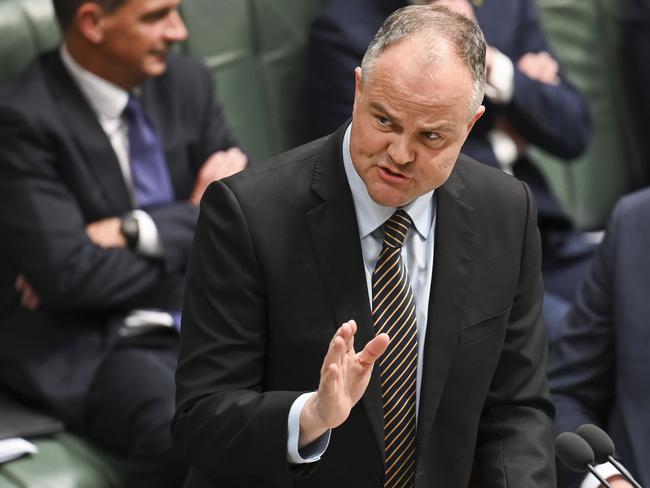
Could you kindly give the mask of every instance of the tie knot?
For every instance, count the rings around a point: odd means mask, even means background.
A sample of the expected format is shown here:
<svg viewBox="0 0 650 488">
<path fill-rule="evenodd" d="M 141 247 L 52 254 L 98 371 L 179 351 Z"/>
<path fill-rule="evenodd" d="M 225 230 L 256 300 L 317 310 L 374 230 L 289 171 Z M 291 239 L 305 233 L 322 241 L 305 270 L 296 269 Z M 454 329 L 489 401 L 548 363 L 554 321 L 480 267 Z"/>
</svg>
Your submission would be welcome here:
<svg viewBox="0 0 650 488">
<path fill-rule="evenodd" d="M 408 229 L 412 224 L 412 220 L 406 212 L 400 209 L 395 212 L 386 222 L 384 226 L 385 230 L 383 245 L 393 248 L 402 248 Z"/>
<path fill-rule="evenodd" d="M 141 117 L 144 113 L 142 106 L 139 100 L 133 95 L 129 95 L 126 107 L 124 108 L 123 113 L 126 118 L 130 120 L 136 119 Z"/>
</svg>

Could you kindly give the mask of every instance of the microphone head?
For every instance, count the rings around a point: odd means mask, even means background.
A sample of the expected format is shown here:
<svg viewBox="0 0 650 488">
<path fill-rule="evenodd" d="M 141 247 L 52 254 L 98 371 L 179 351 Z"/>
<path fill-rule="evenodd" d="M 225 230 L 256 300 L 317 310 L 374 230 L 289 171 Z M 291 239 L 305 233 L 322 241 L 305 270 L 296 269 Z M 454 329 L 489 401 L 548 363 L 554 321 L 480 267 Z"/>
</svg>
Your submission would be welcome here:
<svg viewBox="0 0 650 488">
<path fill-rule="evenodd" d="M 574 433 L 570 432 L 565 432 L 558 435 L 555 440 L 556 455 L 568 468 L 574 471 L 586 471 L 589 464 L 593 464 L 594 460 L 594 453 L 592 449 L 585 439 Z"/>
<path fill-rule="evenodd" d="M 594 458 L 596 463 L 602 463 L 607 462 L 609 456 L 614 456 L 615 448 L 613 441 L 605 431 L 597 426 L 592 424 L 584 424 L 575 431 L 579 436 L 586 440 L 591 447 L 594 453 Z"/>
</svg>

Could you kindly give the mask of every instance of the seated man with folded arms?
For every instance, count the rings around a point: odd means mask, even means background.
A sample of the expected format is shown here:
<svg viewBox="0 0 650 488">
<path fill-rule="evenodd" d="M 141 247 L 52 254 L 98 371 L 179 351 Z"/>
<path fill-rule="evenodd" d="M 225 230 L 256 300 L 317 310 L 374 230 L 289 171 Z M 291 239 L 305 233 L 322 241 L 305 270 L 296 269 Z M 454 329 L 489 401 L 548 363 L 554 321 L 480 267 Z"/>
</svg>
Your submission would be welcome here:
<svg viewBox="0 0 650 488">
<path fill-rule="evenodd" d="M 38 57 L 0 97 L 0 245 L 3 256 L 0 323 L 0 384 L 18 397 L 50 411 L 65 421 L 68 428 L 125 460 L 124 487 L 181 487 L 188 468 L 169 437 L 169 425 L 172 417 L 179 316 L 186 267 L 201 195 L 209 183 L 243 169 L 247 157 L 238 149 L 214 95 L 213 81 L 200 62 L 170 53 L 171 45 L 188 37 L 178 10 L 179 0 L 54 0 L 54 8 L 64 37 L 59 47 Z"/>
</svg>

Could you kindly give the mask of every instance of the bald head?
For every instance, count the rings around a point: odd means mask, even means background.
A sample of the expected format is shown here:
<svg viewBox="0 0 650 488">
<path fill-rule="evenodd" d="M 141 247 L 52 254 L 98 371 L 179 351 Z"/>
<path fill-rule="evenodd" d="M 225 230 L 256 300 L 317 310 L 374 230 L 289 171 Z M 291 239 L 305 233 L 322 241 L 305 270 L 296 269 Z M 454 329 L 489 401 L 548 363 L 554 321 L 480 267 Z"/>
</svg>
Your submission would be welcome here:
<svg viewBox="0 0 650 488">
<path fill-rule="evenodd" d="M 419 57 L 418 61 L 426 65 L 431 65 L 445 61 L 445 57 L 454 57 L 461 61 L 470 73 L 473 84 L 469 113 L 473 114 L 479 107 L 483 99 L 486 72 L 485 63 L 486 46 L 482 32 L 476 23 L 466 17 L 441 6 L 429 5 L 411 5 L 397 10 L 386 19 L 371 42 L 362 61 L 363 81 L 370 78 L 379 57 L 389 48 L 407 39 L 417 40 L 417 49 L 412 54 Z"/>
</svg>

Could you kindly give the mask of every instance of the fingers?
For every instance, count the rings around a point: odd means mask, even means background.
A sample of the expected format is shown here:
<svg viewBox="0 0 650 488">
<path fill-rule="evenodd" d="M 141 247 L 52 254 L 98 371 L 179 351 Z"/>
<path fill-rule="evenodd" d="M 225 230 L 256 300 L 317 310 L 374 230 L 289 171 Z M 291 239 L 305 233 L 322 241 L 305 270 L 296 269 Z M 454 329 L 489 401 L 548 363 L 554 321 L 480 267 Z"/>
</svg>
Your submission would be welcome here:
<svg viewBox="0 0 650 488">
<path fill-rule="evenodd" d="M 547 52 L 543 51 L 538 53 L 527 53 L 518 60 L 517 64 L 517 68 L 529 77 L 540 82 L 548 84 L 557 84 L 560 82 L 559 75 L 559 63 Z"/>
<path fill-rule="evenodd" d="M 368 342 L 361 352 L 358 355 L 359 364 L 366 367 L 371 367 L 374 363 L 386 350 L 390 341 L 389 335 L 381 333 Z"/>
<path fill-rule="evenodd" d="M 198 205 L 204 192 L 210 183 L 232 175 L 244 169 L 247 164 L 247 157 L 238 147 L 233 147 L 226 150 L 218 151 L 212 154 L 205 162 L 199 171 L 190 200 L 193 205 Z"/>
<path fill-rule="evenodd" d="M 126 247 L 126 240 L 120 229 L 120 224 L 121 222 L 119 217 L 111 217 L 93 222 L 86 226 L 86 233 L 92 242 L 97 245 L 104 248 L 115 247 Z"/>
<path fill-rule="evenodd" d="M 336 364 L 342 367 L 344 358 L 346 353 L 350 352 L 354 353 L 353 342 L 356 331 L 356 323 L 353 321 L 348 321 L 341 325 L 333 337 L 323 362 L 323 366 L 321 370 L 321 375 L 323 378 L 326 374 L 327 368 L 332 364 Z"/>
<path fill-rule="evenodd" d="M 39 300 L 38 296 L 34 290 L 23 275 L 19 274 L 16 279 L 15 285 L 16 289 L 20 294 L 21 305 L 29 310 L 34 310 L 38 308 L 39 304 Z"/>
</svg>

